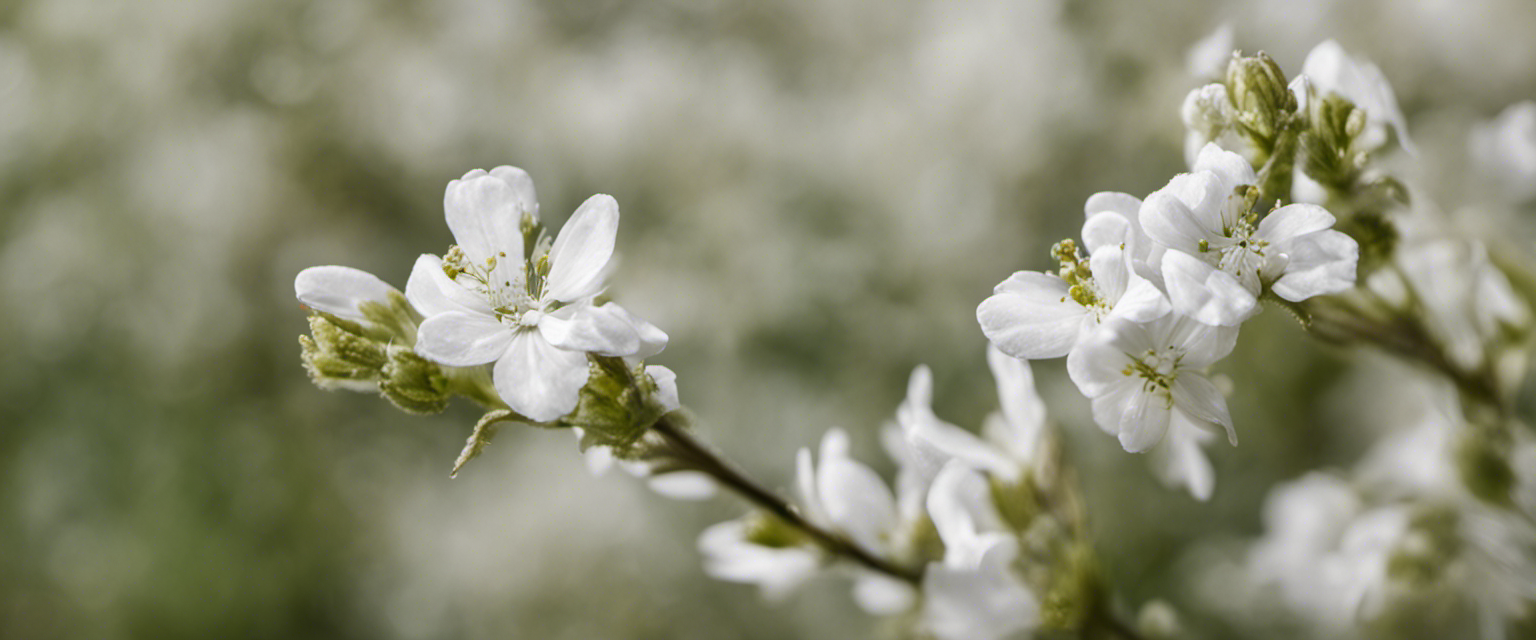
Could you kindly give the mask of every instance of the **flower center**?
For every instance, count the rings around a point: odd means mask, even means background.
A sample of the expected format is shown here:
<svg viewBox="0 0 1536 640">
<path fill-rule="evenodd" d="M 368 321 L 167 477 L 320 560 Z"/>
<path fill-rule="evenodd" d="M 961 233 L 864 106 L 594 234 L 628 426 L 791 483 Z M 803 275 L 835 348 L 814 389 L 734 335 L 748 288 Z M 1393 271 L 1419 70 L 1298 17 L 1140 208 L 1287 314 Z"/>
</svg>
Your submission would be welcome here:
<svg viewBox="0 0 1536 640">
<path fill-rule="evenodd" d="M 1122 374 L 1128 377 L 1142 377 L 1143 392 L 1160 394 L 1172 405 L 1171 388 L 1177 378 L 1183 354 L 1170 349 L 1169 353 L 1163 353 L 1150 349 L 1145 352 L 1139 357 L 1132 357 L 1132 361 L 1122 370 Z"/>
<path fill-rule="evenodd" d="M 507 257 L 503 251 L 479 264 L 470 260 L 458 246 L 452 246 L 443 258 L 443 268 L 446 275 L 487 301 L 498 319 L 507 324 L 529 326 L 528 315 L 539 314 L 530 321 L 534 323 L 542 316 L 539 310 L 541 305 L 528 291 L 525 285 L 524 266 L 502 262 Z"/>
</svg>

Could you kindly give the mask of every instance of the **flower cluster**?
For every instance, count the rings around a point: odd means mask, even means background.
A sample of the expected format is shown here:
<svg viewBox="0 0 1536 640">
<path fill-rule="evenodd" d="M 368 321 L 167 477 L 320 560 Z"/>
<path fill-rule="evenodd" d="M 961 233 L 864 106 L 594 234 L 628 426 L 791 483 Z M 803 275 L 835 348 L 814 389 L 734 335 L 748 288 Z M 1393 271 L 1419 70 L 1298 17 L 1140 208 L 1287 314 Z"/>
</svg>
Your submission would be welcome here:
<svg viewBox="0 0 1536 640">
<path fill-rule="evenodd" d="M 920 567 L 921 579 L 910 583 L 862 567 L 852 569 L 855 599 L 864 610 L 881 616 L 915 611 L 923 629 L 944 640 L 993 640 L 1038 627 L 1073 628 L 1094 597 L 1077 515 L 1053 510 L 1047 497 L 1062 488 L 1055 480 L 1044 410 L 1027 363 L 989 349 L 988 358 L 997 384 L 1001 407 L 987 419 L 981 436 L 940 419 L 931 409 L 932 375 L 925 366 L 912 373 L 907 397 L 883 432 L 885 449 L 899 463 L 894 492 L 871 468 L 850 457 L 848 434 L 837 428 L 825 434 L 817 455 L 803 448 L 797 456 L 796 485 L 807 518 L 900 566 Z M 827 554 L 817 543 L 763 512 L 707 528 L 699 540 L 707 572 L 718 579 L 755 584 L 771 599 L 781 598 L 826 567 Z M 1051 598 L 1053 610 L 1041 610 L 1045 598 Z"/>
<path fill-rule="evenodd" d="M 509 420 L 572 427 L 590 453 L 594 472 L 606 469 L 605 456 L 636 457 L 633 447 L 657 416 L 679 409 L 674 374 L 662 367 L 640 365 L 666 347 L 667 334 L 604 297 L 620 217 L 614 198 L 596 194 L 581 205 L 553 239 L 544 232 L 532 179 L 521 169 L 503 165 L 490 171 L 474 170 L 449 183 L 444 198 L 445 219 L 457 243 L 442 256 L 422 255 L 416 260 L 403 294 L 373 275 L 349 267 L 323 266 L 303 270 L 295 280 L 296 297 L 312 310 L 312 336 L 300 337 L 311 377 L 323 387 L 378 391 L 404 409 L 416 412 L 440 412 L 453 394 L 464 395 L 491 409 L 468 442 L 455 470 L 486 446 L 497 422 Z M 668 480 L 657 485 L 697 495 L 705 490 Z M 633 460 L 625 468 L 647 476 L 644 463 Z"/>
<path fill-rule="evenodd" d="M 1249 548 L 1244 573 L 1254 598 L 1279 603 L 1286 612 L 1333 636 L 1365 624 L 1397 633 L 1430 628 L 1443 637 L 1501 637 L 1509 621 L 1521 618 L 1536 599 L 1536 500 L 1536 440 L 1522 430 L 1509 433 L 1505 448 L 1512 466 L 1497 474 L 1506 479 L 1495 502 L 1475 494 L 1465 480 L 1486 472 L 1487 460 L 1478 453 L 1492 435 L 1464 422 L 1453 391 L 1433 384 L 1423 391 L 1429 401 L 1418 424 L 1398 430 L 1376 444 L 1350 473 L 1313 472 L 1272 490 L 1264 511 L 1266 534 Z"/>
<path fill-rule="evenodd" d="M 1082 235 L 1085 252 L 1066 239 L 1052 250 L 1061 267 L 1057 273 L 1020 271 L 1001 283 L 976 311 L 982 330 L 1004 353 L 1024 360 L 1067 356 L 1068 372 L 1080 391 L 1092 401 L 1095 421 L 1131 452 L 1153 451 L 1157 473 L 1165 482 L 1184 486 L 1204 500 L 1214 487 L 1211 468 L 1198 446 L 1213 433 L 1224 433 L 1236 445 L 1235 429 L 1222 393 L 1205 372 L 1233 349 L 1240 325 L 1259 311 L 1259 300 L 1267 296 L 1290 304 L 1352 287 L 1359 247 L 1351 237 L 1333 229 L 1334 216 L 1316 204 L 1292 204 L 1261 211 L 1257 175 L 1244 157 L 1208 143 L 1200 152 L 1191 173 L 1181 174 L 1142 201 L 1128 194 L 1100 193 L 1088 199 Z"/>
</svg>

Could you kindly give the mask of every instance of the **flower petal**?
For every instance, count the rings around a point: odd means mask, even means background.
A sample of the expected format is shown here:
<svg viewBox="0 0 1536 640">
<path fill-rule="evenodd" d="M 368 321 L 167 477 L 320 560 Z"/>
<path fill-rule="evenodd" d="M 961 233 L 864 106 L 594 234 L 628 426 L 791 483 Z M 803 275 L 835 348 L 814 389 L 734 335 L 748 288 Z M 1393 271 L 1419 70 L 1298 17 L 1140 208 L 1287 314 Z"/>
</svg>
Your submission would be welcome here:
<svg viewBox="0 0 1536 640">
<path fill-rule="evenodd" d="M 590 352 L 606 356 L 628 356 L 634 354 L 640 346 L 639 336 L 629 319 L 630 315 L 612 302 L 599 307 L 586 303 L 579 303 L 561 308 L 540 318 L 538 328 L 544 339 L 556 347 L 571 351 Z"/>
<path fill-rule="evenodd" d="M 1234 277 L 1188 254 L 1178 251 L 1169 251 L 1163 258 L 1163 274 L 1173 310 L 1205 324 L 1231 326 L 1238 325 L 1258 312 L 1257 298 Z"/>
<path fill-rule="evenodd" d="M 1000 433 L 987 432 L 988 436 L 1002 443 L 1017 460 L 1032 460 L 1044 432 L 1046 419 L 1046 407 L 1036 388 L 1031 367 L 1027 361 L 1009 356 L 989 344 L 987 359 L 995 380 L 1002 417 Z"/>
<path fill-rule="evenodd" d="M 521 270 L 524 260 L 521 220 L 532 191 L 523 192 L 505 180 L 477 168 L 449 183 L 444 196 L 445 218 L 457 244 L 473 264 L 482 265 L 494 256 L 499 268 L 503 265 Z"/>
<path fill-rule="evenodd" d="M 878 474 L 865 465 L 845 456 L 822 458 L 817 488 L 831 524 L 868 550 L 883 548 L 882 536 L 894 528 L 896 517 L 894 496 Z"/>
<path fill-rule="evenodd" d="M 696 501 L 708 499 L 717 493 L 717 483 L 709 476 L 701 472 L 683 470 L 658 474 L 648 478 L 647 485 L 654 492 L 665 497 L 682 501 Z"/>
<path fill-rule="evenodd" d="M 639 344 L 636 351 L 628 357 L 644 360 L 661 353 L 668 344 L 669 338 L 667 334 L 655 325 L 637 316 L 615 303 L 607 303 L 605 307 L 611 306 L 623 314 L 634 328 L 639 338 Z"/>
<path fill-rule="evenodd" d="M 1256 174 L 1249 162 L 1239 154 L 1223 149 L 1215 143 L 1208 143 L 1201 150 L 1191 169 L 1196 172 L 1210 171 L 1218 177 L 1221 190 L 1228 196 L 1240 185 L 1254 185 L 1258 182 Z"/>
<path fill-rule="evenodd" d="M 619 210 L 616 201 L 610 196 L 599 194 L 591 197 L 580 206 L 560 231 L 549 253 L 550 271 L 546 284 L 545 298 L 569 302 L 597 294 L 604 288 L 605 268 L 612 256 L 619 219 Z"/>
<path fill-rule="evenodd" d="M 660 365 L 647 365 L 644 372 L 651 377 L 657 388 L 656 395 L 662 407 L 669 412 L 681 408 L 680 398 L 677 385 L 677 374 L 668 368 Z"/>
<path fill-rule="evenodd" d="M 533 181 L 527 172 L 520 168 L 508 165 L 503 165 L 494 168 L 488 173 L 492 176 L 506 182 L 514 194 L 520 211 L 532 214 L 537 221 L 539 207 Z"/>
<path fill-rule="evenodd" d="M 1257 231 L 1258 237 L 1271 243 L 1277 243 L 1289 241 L 1304 235 L 1332 228 L 1336 218 L 1324 208 L 1314 204 L 1291 204 L 1272 211 L 1260 221 Z"/>
<path fill-rule="evenodd" d="M 1139 221 L 1145 233 L 1153 240 L 1177 251 L 1186 252 L 1198 251 L 1201 241 L 1210 241 L 1221 236 L 1219 232 L 1219 211 L 1212 211 L 1209 215 L 1201 216 L 1180 198 L 1166 191 L 1157 191 L 1147 197 L 1140 210 Z M 1203 177 L 1212 174 L 1195 174 Z"/>
<path fill-rule="evenodd" d="M 442 267 L 442 260 L 436 256 L 424 254 L 417 259 L 407 283 L 405 295 L 414 307 L 426 317 L 454 311 L 490 315 L 494 312 L 484 297 L 471 291 L 448 277 Z"/>
<path fill-rule="evenodd" d="M 1208 431 L 1217 431 L 1224 430 L 1232 446 L 1237 446 L 1237 438 L 1231 417 L 1224 397 L 1217 387 L 1206 377 L 1195 372 L 1186 370 L 1180 373 L 1174 382 L 1171 390 L 1175 411 L 1184 414 L 1192 425 Z"/>
<path fill-rule="evenodd" d="M 1161 290 L 1149 281 L 1137 275 L 1131 275 L 1125 292 L 1115 304 L 1108 317 L 1113 318 L 1124 318 L 1131 321 L 1145 323 L 1162 317 L 1171 311 L 1171 304 Z"/>
<path fill-rule="evenodd" d="M 1128 395 L 1121 413 L 1118 435 L 1119 440 L 1125 450 L 1134 453 L 1145 451 L 1159 442 L 1167 431 L 1171 413 L 1167 399 L 1160 394 L 1142 391 Z"/>
<path fill-rule="evenodd" d="M 1180 418 L 1176 416 L 1168 434 L 1161 443 L 1149 452 L 1149 461 L 1155 476 L 1166 486 L 1173 487 L 1184 486 L 1197 500 L 1207 501 L 1212 493 L 1215 481 L 1213 467 L 1198 443 L 1199 432 L 1189 425 L 1177 424 Z"/>
<path fill-rule="evenodd" d="M 884 616 L 895 615 L 910 609 L 917 595 L 913 586 L 907 582 L 870 571 L 860 572 L 856 579 L 853 588 L 854 599 L 860 608 L 871 615 Z"/>
<path fill-rule="evenodd" d="M 1136 324 L 1124 321 L 1104 323 L 1067 355 L 1067 368 L 1069 377 L 1083 395 L 1091 398 L 1103 395 L 1110 386 L 1127 379 L 1123 371 L 1132 362 L 1117 342 L 1117 331 L 1136 331 Z"/>
<path fill-rule="evenodd" d="M 1318 295 L 1337 293 L 1351 288 L 1355 285 L 1359 248 L 1357 242 L 1346 234 L 1332 229 L 1303 236 L 1278 248 L 1290 259 L 1284 274 L 1271 285 L 1271 291 L 1287 300 L 1298 301 Z"/>
<path fill-rule="evenodd" d="M 503 356 L 513 339 L 514 331 L 489 315 L 454 311 L 428 317 L 419 327 L 415 349 L 418 354 L 430 360 L 451 366 L 472 366 L 492 362 Z"/>
<path fill-rule="evenodd" d="M 589 375 L 588 361 L 585 353 L 560 349 L 552 345 L 537 331 L 521 330 L 516 332 L 503 357 L 497 361 L 493 374 L 493 381 L 498 392 L 513 410 L 534 421 L 550 422 L 568 414 L 576 408 L 581 388 L 585 385 Z"/>
<path fill-rule="evenodd" d="M 396 289 L 370 273 L 344 266 L 317 266 L 304 269 L 295 277 L 295 294 L 299 301 L 312 309 L 357 322 L 366 322 L 365 318 L 358 308 L 360 304 L 366 302 L 388 303 L 388 295 Z"/>
<path fill-rule="evenodd" d="M 994 295 L 983 301 L 977 309 L 977 319 L 985 335 L 1004 352 L 1015 357 L 1027 359 L 1053 358 L 1066 355 L 1076 341 L 1087 311 L 1070 298 L 1066 283 L 1058 277 L 1041 273 L 1021 271 L 997 286 Z"/>
</svg>

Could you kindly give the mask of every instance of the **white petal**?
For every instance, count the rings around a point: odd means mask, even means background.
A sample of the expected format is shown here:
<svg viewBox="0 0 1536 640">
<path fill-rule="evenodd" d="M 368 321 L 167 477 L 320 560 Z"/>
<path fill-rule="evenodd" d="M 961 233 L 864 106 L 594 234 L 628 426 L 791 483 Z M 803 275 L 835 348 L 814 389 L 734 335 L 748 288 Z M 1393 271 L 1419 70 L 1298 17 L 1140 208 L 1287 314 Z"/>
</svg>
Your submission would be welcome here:
<svg viewBox="0 0 1536 640">
<path fill-rule="evenodd" d="M 996 293 L 982 302 L 977 309 L 977 318 L 985 336 L 1005 352 L 1015 357 L 1030 359 L 1055 358 L 1066 354 L 1076 340 L 1087 311 L 1069 297 L 1067 284 L 1058 277 L 1040 273 L 1020 271 L 996 287 Z"/>
<path fill-rule="evenodd" d="M 520 168 L 507 165 L 503 165 L 494 168 L 490 171 L 490 175 L 507 183 L 515 195 L 520 211 L 534 215 L 534 221 L 537 221 L 538 209 L 538 203 L 533 181 L 527 172 Z"/>
<path fill-rule="evenodd" d="M 550 270 L 544 294 L 545 298 L 568 302 L 594 295 L 602 291 L 605 285 L 603 275 L 613 253 L 619 219 L 618 205 L 612 197 L 600 194 L 593 196 L 580 205 L 558 234 L 549 253 Z"/>
<path fill-rule="evenodd" d="M 1111 304 L 1123 295 L 1131 277 L 1131 269 L 1124 251 L 1118 246 L 1102 247 L 1089 257 L 1090 269 L 1096 286 Z"/>
<path fill-rule="evenodd" d="M 583 452 L 585 466 L 593 476 L 604 476 L 612 467 L 615 461 L 612 449 L 606 446 L 591 446 Z M 581 428 L 572 428 L 573 433 L 577 436 L 578 442 L 581 438 Z"/>
<path fill-rule="evenodd" d="M 588 361 L 585 353 L 560 349 L 552 345 L 536 331 L 521 330 L 516 332 L 504 356 L 496 363 L 493 373 L 493 382 L 498 392 L 511 409 L 536 422 L 550 422 L 568 414 L 576 408 L 581 388 L 585 385 L 589 374 Z"/>
<path fill-rule="evenodd" d="M 609 303 L 599 307 L 583 302 L 564 307 L 543 316 L 538 323 L 538 330 L 550 344 L 569 351 L 590 352 L 607 356 L 632 356 L 640 347 L 639 336 L 630 321 L 629 314 L 616 305 Z"/>
<path fill-rule="evenodd" d="M 836 456 L 829 458 L 823 458 L 817 480 L 819 494 L 831 524 L 866 549 L 875 550 L 883 547 L 882 536 L 894 528 L 896 517 L 894 496 L 878 474 L 866 466 L 847 457 Z"/>
<path fill-rule="evenodd" d="M 387 303 L 389 294 L 397 290 L 372 274 L 354 268 L 339 266 L 317 266 L 304 269 L 295 277 L 295 293 L 299 301 L 310 308 L 345 319 L 360 322 L 367 321 L 357 306 L 364 302 Z"/>
<path fill-rule="evenodd" d="M 1123 381 L 1126 377 L 1123 371 L 1131 362 L 1125 351 L 1116 344 L 1116 331 L 1135 330 L 1136 325 L 1127 321 L 1104 323 L 1067 355 L 1067 368 L 1070 379 L 1086 397 L 1096 397 L 1105 393 L 1109 386 Z"/>
<path fill-rule="evenodd" d="M 1185 316 L 1171 316 L 1162 320 L 1162 325 L 1166 330 L 1160 341 L 1174 347 L 1182 353 L 1181 367 L 1198 370 L 1209 366 L 1229 355 L 1234 347 L 1239 331 L 1238 327 L 1228 327 L 1208 325 Z"/>
<path fill-rule="evenodd" d="M 1032 460 L 1045 427 L 1046 407 L 1036 389 L 1031 367 L 1027 361 L 1008 356 L 992 346 L 987 349 L 987 360 L 995 380 L 1002 414 L 1005 418 L 1002 422 L 1003 432 L 989 435 L 1001 440 L 1017 460 Z"/>
<path fill-rule="evenodd" d="M 467 312 L 488 315 L 494 311 L 484 297 L 467 289 L 447 276 L 442 267 L 442 260 L 436 256 L 424 254 L 418 257 L 407 283 L 405 295 L 414 307 L 424 316 L 429 317 L 453 311 Z"/>
<path fill-rule="evenodd" d="M 1122 379 L 1119 383 L 1107 386 L 1102 394 L 1092 398 L 1092 413 L 1096 424 L 1106 433 L 1112 435 L 1118 435 L 1120 428 L 1120 420 L 1126 406 L 1131 402 L 1131 396 L 1140 392 L 1141 386 L 1139 379 L 1126 377 Z"/>
<path fill-rule="evenodd" d="M 612 307 L 623 314 L 634 328 L 639 338 L 639 344 L 636 351 L 630 357 L 640 359 L 650 358 L 662 352 L 668 344 L 669 338 L 667 334 L 655 325 L 637 316 L 615 303 L 607 303 L 604 307 Z"/>
<path fill-rule="evenodd" d="M 707 575 L 719 580 L 760 585 L 765 598 L 774 601 L 783 598 L 817 571 L 820 561 L 814 550 L 796 547 L 779 549 L 758 546 L 746 541 L 747 525 L 744 521 L 734 520 L 713 525 L 701 533 L 697 546 L 704 557 L 704 570 Z"/>
<path fill-rule="evenodd" d="M 797 492 L 804 507 L 806 517 L 814 523 L 824 525 L 828 523 L 828 518 L 818 495 L 814 458 L 809 448 L 802 448 L 797 451 L 795 480 Z"/>
<path fill-rule="evenodd" d="M 1128 286 L 1111 311 L 1109 317 L 1126 319 L 1135 322 L 1148 322 L 1162 317 L 1172 310 L 1171 304 L 1161 290 L 1149 281 L 1137 275 L 1130 275 Z"/>
<path fill-rule="evenodd" d="M 1130 218 L 1117 213 L 1106 212 L 1093 215 L 1086 220 L 1081 231 L 1081 235 L 1085 249 L 1091 254 L 1103 247 L 1119 247 L 1128 243 L 1132 233 Z"/>
<path fill-rule="evenodd" d="M 1155 475 L 1164 485 L 1172 487 L 1184 486 L 1197 500 L 1205 501 L 1210 498 L 1214 485 L 1214 472 L 1208 459 L 1200 447 L 1196 434 L 1188 431 L 1193 428 L 1186 425 L 1173 424 L 1163 442 L 1149 452 L 1149 461 Z"/>
<path fill-rule="evenodd" d="M 930 420 L 912 425 L 908 435 L 912 441 L 937 453 L 943 458 L 957 460 L 975 468 L 987 470 L 1000 476 L 1011 478 L 1019 473 L 1018 465 L 1005 456 L 999 449 L 972 433 L 954 425 L 938 420 Z"/>
<path fill-rule="evenodd" d="M 960 462 L 951 462 L 943 467 L 934 479 L 926 499 L 926 507 L 931 521 L 945 547 L 945 565 L 975 567 L 980 561 L 987 543 L 980 534 L 1001 530 L 1002 524 L 993 504 L 991 490 L 985 478 L 973 468 Z"/>
<path fill-rule="evenodd" d="M 660 365 L 646 365 L 645 370 L 646 374 L 650 376 L 657 386 L 657 396 L 663 408 L 670 412 L 681 408 L 680 399 L 677 384 L 677 374 L 668 368 Z"/>
<path fill-rule="evenodd" d="M 1167 430 L 1171 413 L 1167 400 L 1162 394 L 1143 391 L 1129 396 L 1121 414 L 1118 436 L 1120 442 L 1125 451 L 1134 453 L 1145 451 L 1161 440 Z"/>
<path fill-rule="evenodd" d="M 1290 260 L 1284 274 L 1271 285 L 1272 292 L 1287 300 L 1298 301 L 1318 295 L 1337 293 L 1351 288 L 1355 285 L 1359 248 L 1355 240 L 1344 233 L 1332 229 L 1300 237 L 1279 248 Z"/>
<path fill-rule="evenodd" d="M 925 574 L 922 590 L 926 596 L 923 613 L 924 624 L 939 640 L 999 640 L 1036 625 L 1038 618 L 1038 604 L 1032 594 L 1010 574 L 1008 566 L 1017 554 L 1016 544 L 1000 541 L 989 553 L 983 568 L 973 570 L 955 569 L 940 565 L 931 566 Z"/>
<path fill-rule="evenodd" d="M 1177 251 L 1192 252 L 1197 251 L 1202 240 L 1210 241 L 1221 236 L 1220 231 L 1219 211 L 1202 216 L 1178 197 L 1164 191 L 1153 192 L 1144 202 L 1139 213 L 1139 221 L 1145 233 L 1153 240 Z M 1208 177 L 1212 174 L 1194 174 Z"/>
<path fill-rule="evenodd" d="M 697 501 L 709 499 L 716 494 L 717 485 L 711 477 L 701 472 L 693 471 L 675 471 L 652 476 L 648 479 L 647 484 L 651 490 L 665 497 L 682 501 Z"/>
<path fill-rule="evenodd" d="M 444 196 L 445 219 L 458 245 L 475 265 L 482 265 L 493 256 L 500 267 L 504 265 L 520 269 L 524 263 L 521 223 L 525 197 L 531 197 L 532 193 L 521 193 L 505 180 L 477 169 L 449 183 Z"/>
<path fill-rule="evenodd" d="M 1222 189 L 1229 196 L 1239 185 L 1253 185 L 1257 183 L 1257 177 L 1254 170 L 1247 160 L 1237 153 L 1223 149 L 1215 143 L 1208 143 L 1201 150 L 1192 168 L 1193 171 L 1210 171 L 1218 176 Z"/>
<path fill-rule="evenodd" d="M 1174 382 L 1171 391 L 1175 406 L 1175 411 L 1183 413 L 1194 426 L 1208 430 L 1224 430 L 1232 446 L 1238 445 L 1235 430 L 1225 399 L 1220 390 L 1204 376 L 1192 371 L 1182 371 Z"/>
<path fill-rule="evenodd" d="M 859 574 L 854 584 L 853 593 L 856 602 L 860 608 L 871 615 L 884 616 L 896 615 L 910 609 L 916 598 L 915 588 L 907 582 L 881 574 L 866 571 Z"/>
<path fill-rule="evenodd" d="M 1248 291 L 1235 277 L 1183 252 L 1170 250 L 1163 258 L 1163 274 L 1173 310 L 1206 324 L 1232 326 L 1240 324 L 1258 311 L 1257 300 L 1253 292 Z"/>
<path fill-rule="evenodd" d="M 430 360 L 451 366 L 471 366 L 483 364 L 502 358 L 513 338 L 514 330 L 502 324 L 492 316 L 454 311 L 435 315 L 426 319 L 419 327 L 415 349 L 418 354 Z"/>
<path fill-rule="evenodd" d="M 1257 231 L 1257 236 L 1271 243 L 1285 242 L 1303 235 L 1331 228 L 1335 222 L 1334 216 L 1321 206 L 1310 204 L 1291 204 L 1272 211 L 1260 221 Z"/>
</svg>

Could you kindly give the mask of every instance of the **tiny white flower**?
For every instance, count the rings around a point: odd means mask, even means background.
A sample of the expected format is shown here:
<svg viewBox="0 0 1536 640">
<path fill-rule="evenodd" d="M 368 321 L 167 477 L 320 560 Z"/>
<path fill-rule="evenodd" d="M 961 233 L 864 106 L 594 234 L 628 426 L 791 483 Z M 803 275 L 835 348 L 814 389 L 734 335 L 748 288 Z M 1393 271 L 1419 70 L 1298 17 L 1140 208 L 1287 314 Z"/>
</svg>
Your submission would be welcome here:
<svg viewBox="0 0 1536 640">
<path fill-rule="evenodd" d="M 1517 201 L 1536 199 L 1536 102 L 1528 100 L 1508 107 L 1495 118 L 1474 128 L 1469 138 L 1470 154 L 1482 171 L 1488 175 L 1512 198 Z"/>
<path fill-rule="evenodd" d="M 917 366 L 910 377 L 907 397 L 898 408 L 897 423 L 902 437 L 903 453 L 893 455 L 918 478 L 916 494 L 926 495 L 928 486 L 944 465 L 956 461 L 1009 482 L 1018 482 L 1024 473 L 1040 463 L 1039 455 L 1045 436 L 1045 406 L 1035 390 L 1032 372 L 1027 361 L 1012 358 L 989 344 L 987 356 L 997 387 L 1001 409 L 986 417 L 982 437 L 941 419 L 931 410 L 932 374 L 926 366 Z"/>
<path fill-rule="evenodd" d="M 1208 324 L 1234 326 L 1258 312 L 1257 298 L 1267 284 L 1280 297 L 1294 301 L 1344 290 L 1353 285 L 1359 246 L 1345 234 L 1331 229 L 1336 219 L 1318 205 L 1294 204 L 1281 207 L 1262 217 L 1249 211 L 1252 201 L 1246 190 L 1258 181 L 1249 163 L 1238 155 L 1209 144 L 1201 152 L 1193 172 L 1176 176 L 1167 186 L 1148 196 L 1138 215 L 1147 235 L 1170 249 L 1163 257 L 1162 273 L 1173 310 Z"/>
<path fill-rule="evenodd" d="M 399 294 L 398 290 L 372 274 L 354 268 L 341 266 L 317 266 L 304 269 L 295 277 L 295 294 L 299 301 L 310 308 L 347 320 L 364 324 L 371 324 L 359 307 L 365 303 L 389 304 L 390 293 Z"/>
<path fill-rule="evenodd" d="M 489 173 L 477 169 L 450 183 L 445 194 L 445 216 L 459 247 L 446 260 L 426 254 L 416 261 L 405 295 L 426 317 L 420 327 L 416 350 L 425 357 L 454 367 L 494 363 L 493 380 L 497 391 L 513 410 L 534 421 L 549 422 L 572 411 L 589 376 L 587 354 L 644 358 L 659 352 L 667 340 L 664 333 L 613 303 L 594 305 L 592 299 L 604 290 L 619 218 L 617 203 L 607 195 L 592 196 L 571 216 L 545 256 L 524 255 L 524 219 L 537 217 L 536 195 L 526 173 L 512 167 L 499 167 Z"/>
<path fill-rule="evenodd" d="M 931 562 L 924 574 L 922 619 L 925 627 L 941 640 L 996 640 L 1035 627 L 1039 621 L 1039 601 L 1012 567 L 1021 550 L 1017 537 L 1006 529 L 994 505 L 989 484 L 979 472 L 959 460 L 944 467 L 935 480 L 928 498 L 928 509 L 934 525 L 946 547 L 942 562 Z"/>
<path fill-rule="evenodd" d="M 1007 355 L 1023 359 L 1041 359 L 1065 356 L 1102 322 L 1111 317 L 1126 317 L 1142 322 L 1167 314 L 1170 304 L 1156 285 L 1138 272 L 1138 258 L 1143 272 L 1152 248 L 1149 243 L 1139 241 L 1140 234 L 1125 215 L 1125 194 L 1098 194 L 1088 203 L 1105 207 L 1100 211 L 1090 209 L 1083 236 L 1089 252 L 1086 263 L 1077 255 L 1074 243 L 1064 241 L 1055 249 L 1065 275 L 1020 270 L 994 288 L 994 294 L 982 302 L 977 309 L 978 322 L 987 338 Z M 1116 228 L 1121 217 L 1128 223 L 1124 228 Z"/>
<path fill-rule="evenodd" d="M 1367 128 L 1357 142 L 1365 149 L 1377 148 L 1386 142 L 1386 130 L 1389 126 L 1394 131 L 1400 145 L 1411 154 L 1416 154 L 1416 149 L 1408 135 L 1406 120 L 1399 107 L 1392 87 L 1378 67 L 1365 58 L 1351 57 L 1338 42 L 1330 39 L 1319 44 L 1311 50 L 1304 61 L 1301 73 L 1319 94 L 1335 93 L 1349 100 L 1367 113 Z M 1293 87 L 1305 89 L 1301 93 L 1306 93 L 1306 83 L 1293 84 Z M 1306 95 L 1301 95 L 1299 102 L 1305 104 Z"/>
<path fill-rule="evenodd" d="M 1108 433 L 1116 435 L 1127 452 L 1144 452 L 1160 442 L 1173 424 L 1179 429 L 1190 427 L 1216 432 L 1224 431 L 1235 446 L 1237 437 L 1222 392 L 1202 373 L 1205 369 L 1228 354 L 1235 344 L 1236 329 L 1206 325 L 1187 317 L 1172 314 L 1146 324 L 1116 319 L 1069 356 L 1067 364 L 1070 377 L 1084 395 L 1091 399 L 1095 421 Z"/>
</svg>

